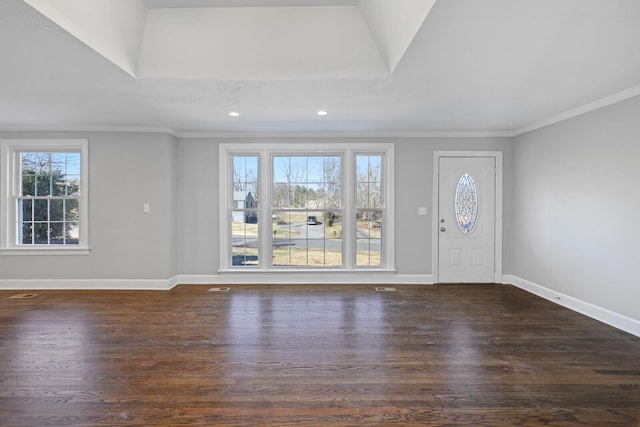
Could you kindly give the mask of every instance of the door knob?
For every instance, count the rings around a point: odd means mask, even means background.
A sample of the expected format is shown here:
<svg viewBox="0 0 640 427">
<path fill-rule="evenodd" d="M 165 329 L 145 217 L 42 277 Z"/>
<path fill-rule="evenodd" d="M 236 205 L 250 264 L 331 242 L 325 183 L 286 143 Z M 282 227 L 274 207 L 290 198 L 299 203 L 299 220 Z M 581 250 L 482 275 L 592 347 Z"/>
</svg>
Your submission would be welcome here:
<svg viewBox="0 0 640 427">
<path fill-rule="evenodd" d="M 445 232 L 446 230 L 446 228 L 445 227 L 441 227 L 440 230 L 441 232 Z"/>
</svg>

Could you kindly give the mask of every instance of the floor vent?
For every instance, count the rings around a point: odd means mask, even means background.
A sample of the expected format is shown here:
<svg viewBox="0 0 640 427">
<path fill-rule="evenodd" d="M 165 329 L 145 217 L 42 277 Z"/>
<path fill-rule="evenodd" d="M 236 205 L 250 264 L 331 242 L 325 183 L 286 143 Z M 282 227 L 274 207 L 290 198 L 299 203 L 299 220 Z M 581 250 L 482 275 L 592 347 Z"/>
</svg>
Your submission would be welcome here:
<svg viewBox="0 0 640 427">
<path fill-rule="evenodd" d="M 378 292 L 396 292 L 396 288 L 394 287 L 377 287 L 374 289 Z"/>
<path fill-rule="evenodd" d="M 230 290 L 230 288 L 228 287 L 214 287 L 216 288 L 211 288 L 207 291 L 212 292 L 226 292 Z"/>
<path fill-rule="evenodd" d="M 29 299 L 34 297 L 38 295 L 39 294 L 31 294 L 28 293 L 24 294 L 16 294 L 7 298 L 11 299 Z"/>
</svg>

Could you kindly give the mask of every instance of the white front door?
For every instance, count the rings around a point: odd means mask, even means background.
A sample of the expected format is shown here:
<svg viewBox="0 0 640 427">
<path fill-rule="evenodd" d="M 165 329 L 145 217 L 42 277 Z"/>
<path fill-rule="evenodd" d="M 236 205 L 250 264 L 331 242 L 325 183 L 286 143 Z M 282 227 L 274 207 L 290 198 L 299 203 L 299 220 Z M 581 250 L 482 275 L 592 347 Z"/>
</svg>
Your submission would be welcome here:
<svg viewBox="0 0 640 427">
<path fill-rule="evenodd" d="M 496 213 L 496 157 L 477 157 L 438 157 L 438 207 L 437 211 L 438 267 L 438 283 L 461 283 L 492 282 L 496 281 L 495 245 Z"/>
</svg>

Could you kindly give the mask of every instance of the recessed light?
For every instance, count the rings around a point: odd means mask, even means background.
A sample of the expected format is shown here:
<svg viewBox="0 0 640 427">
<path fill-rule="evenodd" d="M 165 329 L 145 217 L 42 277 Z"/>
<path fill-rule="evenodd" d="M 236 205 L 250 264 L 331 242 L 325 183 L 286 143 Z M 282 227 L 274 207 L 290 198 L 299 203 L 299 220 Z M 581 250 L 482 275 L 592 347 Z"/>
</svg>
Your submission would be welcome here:
<svg viewBox="0 0 640 427">
<path fill-rule="evenodd" d="M 228 114 L 229 116 L 234 117 L 239 117 L 240 115 L 240 113 L 236 111 L 230 111 Z"/>
<path fill-rule="evenodd" d="M 316 113 L 316 115 L 321 116 L 326 116 L 328 114 L 326 110 L 317 110 Z"/>
</svg>

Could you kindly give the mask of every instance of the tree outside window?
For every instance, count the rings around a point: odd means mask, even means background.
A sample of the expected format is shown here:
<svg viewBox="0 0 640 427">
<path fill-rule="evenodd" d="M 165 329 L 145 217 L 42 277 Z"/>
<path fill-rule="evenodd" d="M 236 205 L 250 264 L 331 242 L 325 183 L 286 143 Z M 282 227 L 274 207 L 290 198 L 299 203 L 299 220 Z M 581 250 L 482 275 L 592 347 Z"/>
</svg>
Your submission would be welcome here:
<svg viewBox="0 0 640 427">
<path fill-rule="evenodd" d="M 66 152 L 23 152 L 19 154 L 20 160 L 20 188 L 17 200 L 18 206 L 17 231 L 17 243 L 21 245 L 40 244 L 60 244 L 64 245 L 79 244 L 79 222 L 80 214 L 79 207 L 80 185 L 80 153 Z"/>
</svg>

